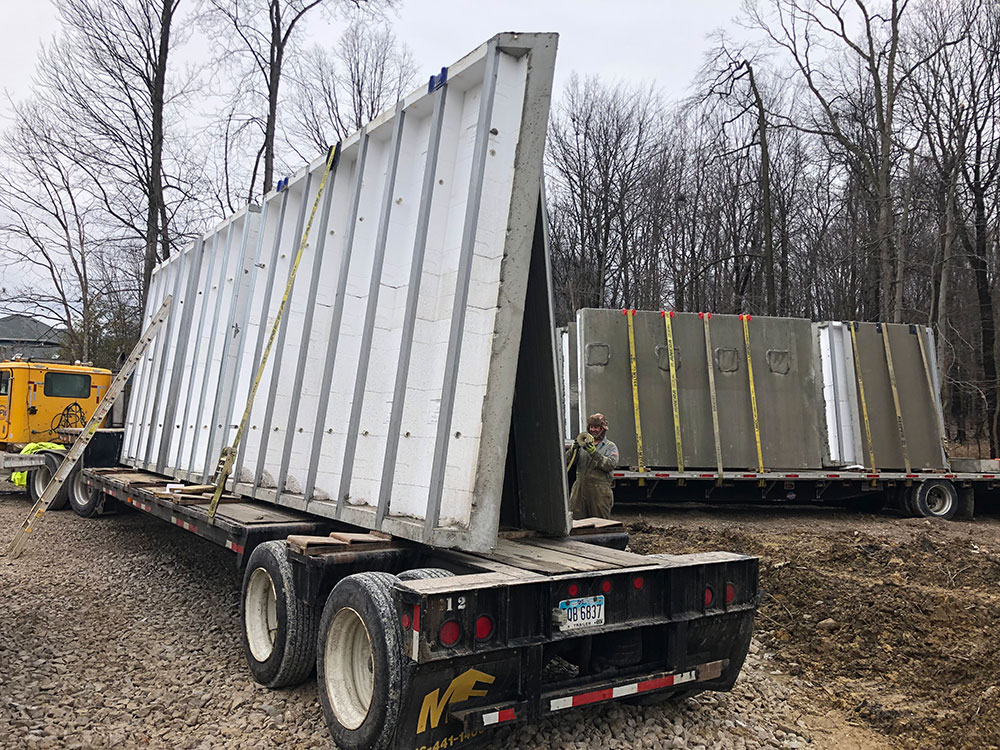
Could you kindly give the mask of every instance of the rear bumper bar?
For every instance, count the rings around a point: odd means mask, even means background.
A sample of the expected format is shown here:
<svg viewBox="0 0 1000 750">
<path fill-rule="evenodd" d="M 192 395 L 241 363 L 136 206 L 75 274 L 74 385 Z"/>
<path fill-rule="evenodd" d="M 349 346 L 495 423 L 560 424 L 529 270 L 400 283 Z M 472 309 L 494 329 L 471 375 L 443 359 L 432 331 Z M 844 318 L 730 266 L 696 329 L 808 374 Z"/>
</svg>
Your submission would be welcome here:
<svg viewBox="0 0 1000 750">
<path fill-rule="evenodd" d="M 668 691 L 682 686 L 686 689 L 697 688 L 699 684 L 719 679 L 729 660 L 718 660 L 699 665 L 681 672 L 668 673 L 660 672 L 619 680 L 576 686 L 571 690 L 556 691 L 542 694 L 540 710 L 544 714 L 618 699 L 636 695 Z M 450 717 L 462 722 L 465 732 L 473 732 L 501 724 L 517 723 L 529 719 L 526 700 L 479 707 L 472 709 L 450 711 Z"/>
</svg>

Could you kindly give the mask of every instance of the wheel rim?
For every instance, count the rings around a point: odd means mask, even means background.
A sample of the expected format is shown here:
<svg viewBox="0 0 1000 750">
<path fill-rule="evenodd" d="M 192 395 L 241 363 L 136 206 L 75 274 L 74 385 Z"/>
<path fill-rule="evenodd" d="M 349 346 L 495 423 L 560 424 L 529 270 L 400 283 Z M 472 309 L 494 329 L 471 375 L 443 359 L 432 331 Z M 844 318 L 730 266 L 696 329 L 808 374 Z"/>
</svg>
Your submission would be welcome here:
<svg viewBox="0 0 1000 750">
<path fill-rule="evenodd" d="M 91 495 L 91 488 L 86 484 L 86 480 L 81 470 L 77 472 L 72 481 L 72 490 L 77 505 L 82 507 L 89 504 Z"/>
<path fill-rule="evenodd" d="M 47 466 L 41 466 L 34 471 L 32 480 L 34 484 L 34 490 L 37 498 L 41 498 L 52 476 L 51 472 Z"/>
<path fill-rule="evenodd" d="M 278 629 L 277 618 L 277 599 L 273 581 L 269 573 L 264 568 L 256 568 L 251 575 L 247 588 L 244 606 L 244 625 L 248 643 L 252 656 L 259 662 L 265 662 L 273 652 Z"/>
<path fill-rule="evenodd" d="M 337 612 L 330 625 L 325 647 L 325 686 L 333 711 L 341 725 L 350 730 L 359 728 L 367 716 L 371 706 L 374 690 L 374 653 L 369 633 L 360 615 L 353 608 L 345 607 Z"/>
<path fill-rule="evenodd" d="M 933 515 L 943 515 L 948 513 L 951 509 L 953 501 L 951 495 L 946 488 L 939 486 L 934 486 L 927 489 L 925 502 L 929 512 Z"/>
</svg>

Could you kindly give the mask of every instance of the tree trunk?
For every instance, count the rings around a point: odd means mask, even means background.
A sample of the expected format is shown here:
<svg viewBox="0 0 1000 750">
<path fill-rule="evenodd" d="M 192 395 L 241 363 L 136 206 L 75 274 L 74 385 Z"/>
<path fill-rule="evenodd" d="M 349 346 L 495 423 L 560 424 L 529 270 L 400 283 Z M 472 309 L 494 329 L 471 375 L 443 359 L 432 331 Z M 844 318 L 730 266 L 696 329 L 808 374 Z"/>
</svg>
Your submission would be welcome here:
<svg viewBox="0 0 1000 750">
<path fill-rule="evenodd" d="M 777 303 L 774 266 L 774 257 L 771 198 L 770 163 L 767 136 L 767 125 L 763 101 L 755 80 L 752 65 L 748 60 L 745 64 L 747 69 L 750 87 L 753 94 L 757 110 L 757 120 L 761 159 L 760 170 L 760 184 L 762 199 L 762 220 L 764 255 L 764 262 L 767 314 L 773 316 L 777 315 Z"/>
<path fill-rule="evenodd" d="M 896 271 L 894 285 L 892 320 L 895 323 L 903 323 L 902 316 L 905 268 L 906 262 L 907 235 L 910 229 L 909 224 L 909 218 L 913 192 L 915 151 L 911 150 L 909 154 L 908 175 L 905 190 L 903 210 L 898 229 Z"/>
<path fill-rule="evenodd" d="M 975 216 L 975 251 L 970 256 L 970 262 L 974 271 L 981 329 L 981 353 L 983 365 L 983 385 L 990 455 L 995 456 L 1000 455 L 997 437 L 997 374 L 995 348 L 995 322 L 987 259 L 988 241 L 988 224 L 986 211 L 984 190 L 978 187 L 973 190 Z"/>
<path fill-rule="evenodd" d="M 161 238 L 160 216 L 165 212 L 163 192 L 162 152 L 164 133 L 164 94 L 171 23 L 175 7 L 175 0 L 162 0 L 160 18 L 159 37 L 157 41 L 156 56 L 150 93 L 151 109 L 151 129 L 150 158 L 148 180 L 148 200 L 145 235 L 145 247 L 141 306 L 144 308 L 149 289 L 152 271 L 158 259 L 158 248 Z M 164 244 L 163 250 L 164 258 L 169 250 Z M 165 223 L 161 230 L 166 231 Z"/>
</svg>

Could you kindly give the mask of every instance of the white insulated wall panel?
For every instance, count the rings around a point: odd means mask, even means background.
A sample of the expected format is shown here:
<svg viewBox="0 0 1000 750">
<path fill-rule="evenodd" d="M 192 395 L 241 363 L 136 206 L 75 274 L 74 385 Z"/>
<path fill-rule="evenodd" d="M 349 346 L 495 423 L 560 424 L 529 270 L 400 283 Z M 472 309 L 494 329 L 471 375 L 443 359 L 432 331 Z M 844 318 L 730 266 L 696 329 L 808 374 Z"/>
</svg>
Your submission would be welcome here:
<svg viewBox="0 0 1000 750">
<path fill-rule="evenodd" d="M 237 214 L 156 270 L 147 308 L 154 311 L 167 293 L 184 302 L 173 326 L 144 360 L 135 378 L 126 429 L 124 457 L 133 465 L 196 481 L 212 479 L 222 449 L 233 443 L 306 226 L 312 224 L 239 447 L 230 487 L 246 495 L 426 542 L 479 550 L 492 547 L 496 532 L 518 347 L 510 341 L 520 333 L 554 63 L 555 34 L 501 34 L 450 68 L 444 81 L 415 92 L 345 141 L 318 204 L 316 198 L 326 165 L 320 158 L 256 206 Z"/>
</svg>

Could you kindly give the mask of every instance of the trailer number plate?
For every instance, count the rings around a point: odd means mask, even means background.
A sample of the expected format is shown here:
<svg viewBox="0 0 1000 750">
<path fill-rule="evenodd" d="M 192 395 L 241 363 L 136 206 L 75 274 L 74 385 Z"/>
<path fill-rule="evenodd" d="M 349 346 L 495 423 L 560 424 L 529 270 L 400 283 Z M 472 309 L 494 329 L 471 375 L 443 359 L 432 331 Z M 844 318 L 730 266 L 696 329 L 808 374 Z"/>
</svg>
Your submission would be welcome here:
<svg viewBox="0 0 1000 750">
<path fill-rule="evenodd" d="M 565 614 L 566 619 L 561 629 L 565 630 L 600 625 L 604 624 L 605 618 L 605 596 L 575 598 L 561 601 L 558 606 Z"/>
</svg>

